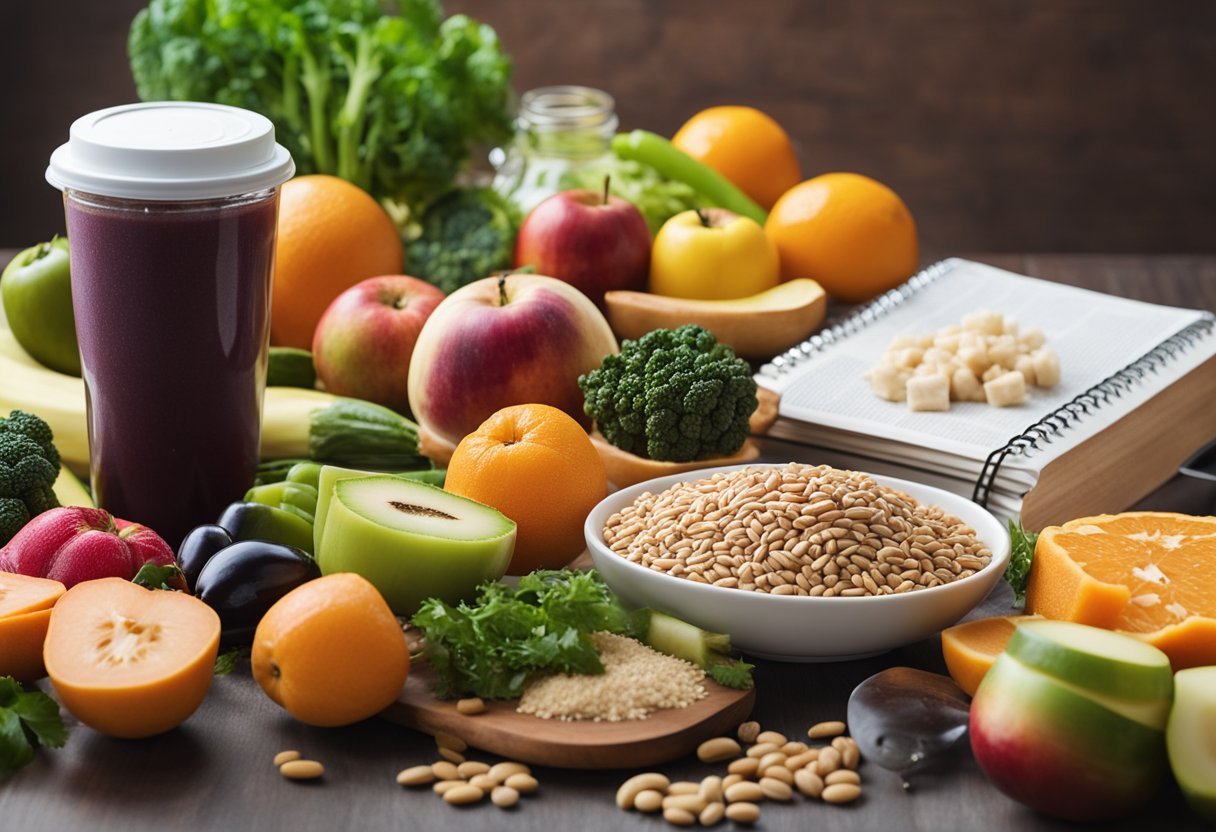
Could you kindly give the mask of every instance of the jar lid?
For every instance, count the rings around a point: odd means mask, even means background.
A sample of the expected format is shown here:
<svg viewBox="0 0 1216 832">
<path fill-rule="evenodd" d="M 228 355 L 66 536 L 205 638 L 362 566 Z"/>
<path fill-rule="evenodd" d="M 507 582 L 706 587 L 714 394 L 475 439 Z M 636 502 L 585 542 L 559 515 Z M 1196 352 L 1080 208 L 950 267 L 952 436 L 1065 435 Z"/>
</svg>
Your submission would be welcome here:
<svg viewBox="0 0 1216 832">
<path fill-rule="evenodd" d="M 274 125 L 261 114 L 230 106 L 209 103 L 166 101 L 122 105 L 92 112 L 71 124 L 69 141 L 54 151 L 45 175 L 49 183 L 61 190 L 73 189 L 101 196 L 149 200 L 183 201 L 234 196 L 278 186 L 293 175 L 296 168 L 289 152 L 274 140 Z"/>
</svg>

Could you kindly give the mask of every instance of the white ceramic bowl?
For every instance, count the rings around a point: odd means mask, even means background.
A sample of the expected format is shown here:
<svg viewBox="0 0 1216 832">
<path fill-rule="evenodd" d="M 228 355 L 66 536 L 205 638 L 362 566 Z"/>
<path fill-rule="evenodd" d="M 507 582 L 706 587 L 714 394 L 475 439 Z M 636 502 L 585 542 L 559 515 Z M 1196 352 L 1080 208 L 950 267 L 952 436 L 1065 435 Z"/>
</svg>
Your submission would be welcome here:
<svg viewBox="0 0 1216 832">
<path fill-rule="evenodd" d="M 928 589 L 882 596 L 834 597 L 781 596 L 704 584 L 643 567 L 614 553 L 602 542 L 602 531 L 608 518 L 647 491 L 656 493 L 680 482 L 696 480 L 747 466 L 727 466 L 657 478 L 614 492 L 598 504 L 587 517 L 584 534 L 595 566 L 615 593 L 629 605 L 659 609 L 710 631 L 730 633 L 733 645 L 747 654 L 785 661 L 834 661 L 875 655 L 925 638 L 953 624 L 982 602 L 1002 575 L 1009 560 L 1010 546 L 1007 530 L 992 514 L 972 501 L 943 490 L 905 480 L 874 475 L 879 484 L 905 492 L 923 504 L 937 505 L 974 528 L 978 538 L 993 552 L 989 566 L 969 577 Z"/>
</svg>

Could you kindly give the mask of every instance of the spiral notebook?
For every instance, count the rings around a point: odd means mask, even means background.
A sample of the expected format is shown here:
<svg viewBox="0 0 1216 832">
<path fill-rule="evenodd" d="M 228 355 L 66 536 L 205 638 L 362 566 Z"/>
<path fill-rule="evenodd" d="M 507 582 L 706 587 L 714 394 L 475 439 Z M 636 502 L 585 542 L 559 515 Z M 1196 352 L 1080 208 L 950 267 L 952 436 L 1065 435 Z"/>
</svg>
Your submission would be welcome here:
<svg viewBox="0 0 1216 832">
<path fill-rule="evenodd" d="M 956 258 L 933 265 L 902 285 L 760 368 L 756 382 L 781 394 L 778 419 L 768 435 L 815 447 L 823 462 L 927 482 L 975 499 L 1001 517 L 1019 517 L 1031 529 L 1081 516 L 1122 511 L 1171 477 L 1185 459 L 1216 436 L 1216 320 L 1210 312 L 1150 304 L 1041 280 Z M 1041 327 L 1061 361 L 1061 382 L 1048 390 L 1030 386 L 1023 405 L 1001 408 L 973 402 L 952 402 L 949 412 L 910 412 L 905 404 L 877 398 L 864 377 L 896 336 L 934 332 L 981 308 L 1000 311 L 1025 327 Z"/>
</svg>

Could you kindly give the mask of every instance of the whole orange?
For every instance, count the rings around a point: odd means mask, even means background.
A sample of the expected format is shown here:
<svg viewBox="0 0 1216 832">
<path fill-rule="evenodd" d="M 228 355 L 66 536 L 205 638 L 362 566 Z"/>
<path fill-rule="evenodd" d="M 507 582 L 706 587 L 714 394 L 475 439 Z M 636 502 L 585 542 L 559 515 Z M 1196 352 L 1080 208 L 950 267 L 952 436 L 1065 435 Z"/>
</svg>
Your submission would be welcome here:
<svg viewBox="0 0 1216 832">
<path fill-rule="evenodd" d="M 367 278 L 402 273 L 404 264 L 403 246 L 399 232 L 388 214 L 369 194 L 348 181 L 330 175 L 310 175 L 293 178 L 281 186 L 271 307 L 271 341 L 277 345 L 310 349 L 318 321 L 329 304 L 346 289 Z"/>
<path fill-rule="evenodd" d="M 269 609 L 256 628 L 251 658 L 253 676 L 268 696 L 302 722 L 323 727 L 349 725 L 374 715 L 395 701 L 409 673 L 409 652 L 402 628 L 379 592 L 365 579 L 353 573 L 336 573 L 307 582 L 285 595 Z"/>
<path fill-rule="evenodd" d="M 788 135 L 774 119 L 755 108 L 744 106 L 715 106 L 695 114 L 677 132 L 671 140 L 676 147 L 720 173 L 765 209 L 770 208 L 782 194 L 801 180 L 801 172 L 797 156 Z"/>
<path fill-rule="evenodd" d="M 868 300 L 900 284 L 914 273 L 920 260 L 916 226 L 908 208 L 894 191 L 873 179 L 854 173 L 828 173 L 798 184 L 782 196 L 773 207 L 764 229 L 779 252 L 783 279 L 810 278 L 818 281 L 831 296 L 852 303 Z"/>
<path fill-rule="evenodd" d="M 526 404 L 502 408 L 461 440 L 450 459 L 444 489 L 498 509 L 517 524 L 517 540 L 507 574 L 522 575 L 539 568 L 562 568 L 584 550 L 583 524 L 592 508 L 607 495 L 607 480 L 603 462 L 587 434 L 572 417 L 556 407 L 539 404 Z"/>
</svg>

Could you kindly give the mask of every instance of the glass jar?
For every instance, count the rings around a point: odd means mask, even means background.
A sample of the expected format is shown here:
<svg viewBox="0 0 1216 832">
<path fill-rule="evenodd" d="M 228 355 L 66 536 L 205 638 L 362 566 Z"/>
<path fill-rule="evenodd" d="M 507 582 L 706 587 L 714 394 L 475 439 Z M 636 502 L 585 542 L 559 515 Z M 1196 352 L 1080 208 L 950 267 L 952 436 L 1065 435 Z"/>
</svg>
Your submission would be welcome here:
<svg viewBox="0 0 1216 832">
<path fill-rule="evenodd" d="M 565 174 L 577 170 L 601 167 L 607 170 L 615 158 L 611 150 L 611 141 L 618 127 L 614 98 L 602 90 L 576 85 L 560 85 L 538 88 L 527 92 L 521 97 L 514 141 L 504 150 L 496 150 L 491 159 L 496 168 L 492 187 L 517 205 L 525 215 L 542 200 L 563 189 L 562 179 Z"/>
</svg>

